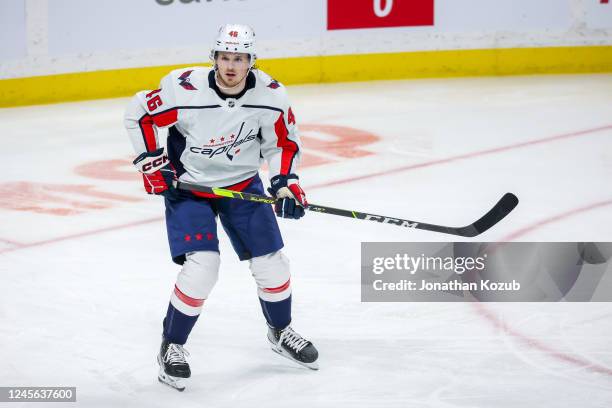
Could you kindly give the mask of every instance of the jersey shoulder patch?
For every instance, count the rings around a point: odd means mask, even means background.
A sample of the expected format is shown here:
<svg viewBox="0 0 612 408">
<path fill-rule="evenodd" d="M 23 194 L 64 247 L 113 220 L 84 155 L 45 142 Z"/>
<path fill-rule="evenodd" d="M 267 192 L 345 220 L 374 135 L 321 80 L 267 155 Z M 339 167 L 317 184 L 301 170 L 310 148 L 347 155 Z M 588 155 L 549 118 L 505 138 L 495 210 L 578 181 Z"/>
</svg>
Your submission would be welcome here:
<svg viewBox="0 0 612 408">
<path fill-rule="evenodd" d="M 272 90 L 276 90 L 280 88 L 284 88 L 283 84 L 278 81 L 263 71 L 259 70 L 257 72 L 259 78 L 258 78 L 265 86 L 266 87 Z"/>
<path fill-rule="evenodd" d="M 256 76 L 256 86 L 249 98 L 249 104 L 264 105 L 281 109 L 285 109 L 288 104 L 287 97 L 287 90 L 281 83 L 275 80 L 265 73 L 259 70 L 253 72 Z"/>
<path fill-rule="evenodd" d="M 202 84 L 206 85 L 207 82 L 202 80 L 206 77 L 211 68 L 203 67 L 187 67 L 174 70 L 170 73 L 173 87 L 187 91 L 197 91 L 201 88 L 206 88 Z"/>
<path fill-rule="evenodd" d="M 194 91 L 198 89 L 192 84 L 191 79 L 190 77 L 193 71 L 194 70 L 186 70 L 177 78 L 179 86 L 180 86 L 189 91 Z"/>
<path fill-rule="evenodd" d="M 273 89 L 277 89 L 282 86 L 279 82 L 274 79 L 272 79 L 272 81 L 266 86 L 269 88 Z"/>
</svg>

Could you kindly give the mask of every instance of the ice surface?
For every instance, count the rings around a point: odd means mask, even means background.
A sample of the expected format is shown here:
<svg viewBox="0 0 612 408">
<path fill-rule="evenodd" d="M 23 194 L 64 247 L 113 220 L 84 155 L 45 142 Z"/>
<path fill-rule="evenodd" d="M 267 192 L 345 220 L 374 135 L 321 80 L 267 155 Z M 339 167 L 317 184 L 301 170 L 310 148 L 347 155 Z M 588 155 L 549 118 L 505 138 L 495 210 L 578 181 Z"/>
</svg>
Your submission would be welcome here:
<svg viewBox="0 0 612 408">
<path fill-rule="evenodd" d="M 609 407 L 612 402 L 612 305 L 604 303 L 509 304 L 361 303 L 359 258 L 361 241 L 448 241 L 450 236 L 312 213 L 300 221 L 280 221 L 292 267 L 295 329 L 316 343 L 321 355 L 318 373 L 296 366 L 269 351 L 254 284 L 246 263 L 240 263 L 223 235 L 221 276 L 187 344 L 193 375 L 184 394 L 158 384 L 155 357 L 160 340 L 161 323 L 178 268 L 169 259 L 161 199 L 144 195 L 139 177 L 128 164 L 134 153 L 121 124 L 127 98 L 0 110 L 1 137 L 0 218 L 0 386 L 77 386 L 78 407 L 252 407 L 266 404 L 299 407 Z M 508 218 L 475 240 L 574 241 L 612 241 L 612 75 L 579 75 L 397 81 L 290 87 L 293 109 L 302 128 L 308 157 L 299 176 L 311 202 L 440 224 L 463 225 L 478 219 L 505 191 L 513 191 L 522 201 Z"/>
</svg>

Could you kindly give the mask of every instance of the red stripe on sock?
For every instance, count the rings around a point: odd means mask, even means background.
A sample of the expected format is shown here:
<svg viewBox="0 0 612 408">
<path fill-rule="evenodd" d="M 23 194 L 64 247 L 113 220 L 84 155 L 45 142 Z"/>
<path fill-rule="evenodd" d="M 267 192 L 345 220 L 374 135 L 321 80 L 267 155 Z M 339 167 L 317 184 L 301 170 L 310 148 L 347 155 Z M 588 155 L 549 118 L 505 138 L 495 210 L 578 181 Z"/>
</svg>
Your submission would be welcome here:
<svg viewBox="0 0 612 408">
<path fill-rule="evenodd" d="M 199 299 L 190 297 L 180 291 L 180 290 L 175 284 L 174 293 L 183 303 L 184 303 L 190 306 L 195 307 L 199 307 L 203 305 L 204 301 L 204 299 Z"/>
<path fill-rule="evenodd" d="M 262 290 L 267 293 L 279 293 L 284 291 L 289 288 L 290 284 L 290 279 L 282 285 L 278 287 L 274 288 L 263 288 Z"/>
</svg>

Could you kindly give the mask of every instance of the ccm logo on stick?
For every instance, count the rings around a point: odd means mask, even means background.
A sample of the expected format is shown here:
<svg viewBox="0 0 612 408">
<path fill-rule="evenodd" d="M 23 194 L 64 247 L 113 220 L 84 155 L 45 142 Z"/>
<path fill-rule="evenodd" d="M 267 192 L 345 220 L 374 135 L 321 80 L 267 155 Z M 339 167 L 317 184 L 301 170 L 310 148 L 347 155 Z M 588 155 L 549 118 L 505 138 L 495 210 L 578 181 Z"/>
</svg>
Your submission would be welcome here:
<svg viewBox="0 0 612 408">
<path fill-rule="evenodd" d="M 382 223 L 392 224 L 404 227 L 411 228 L 416 228 L 419 224 L 416 222 L 410 222 L 403 220 L 387 217 L 379 216 L 368 214 L 367 213 L 364 220 L 371 220 L 376 221 Z"/>
</svg>

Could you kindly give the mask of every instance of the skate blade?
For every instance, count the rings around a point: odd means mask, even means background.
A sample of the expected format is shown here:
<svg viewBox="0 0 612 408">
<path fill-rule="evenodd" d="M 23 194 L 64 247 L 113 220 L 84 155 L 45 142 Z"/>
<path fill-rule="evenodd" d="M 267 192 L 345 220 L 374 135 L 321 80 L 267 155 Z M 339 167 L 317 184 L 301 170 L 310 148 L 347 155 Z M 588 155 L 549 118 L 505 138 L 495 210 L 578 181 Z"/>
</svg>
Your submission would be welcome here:
<svg viewBox="0 0 612 408">
<path fill-rule="evenodd" d="M 168 385 L 168 386 L 181 392 L 185 390 L 185 387 L 183 379 L 171 376 L 168 375 L 164 373 L 160 373 L 158 376 L 158 381 L 163 384 Z"/>
<path fill-rule="evenodd" d="M 159 367 L 158 381 L 163 384 L 168 385 L 168 386 L 181 392 L 185 390 L 185 383 L 183 378 L 171 376 L 165 373 L 163 366 L 160 360 L 159 355 L 157 359 Z"/>
<path fill-rule="evenodd" d="M 311 363 L 307 363 L 301 362 L 295 359 L 283 349 L 278 349 L 273 345 L 271 345 L 271 350 L 277 354 L 286 358 L 294 362 L 312 370 L 319 370 L 319 366 L 317 361 Z"/>
</svg>

